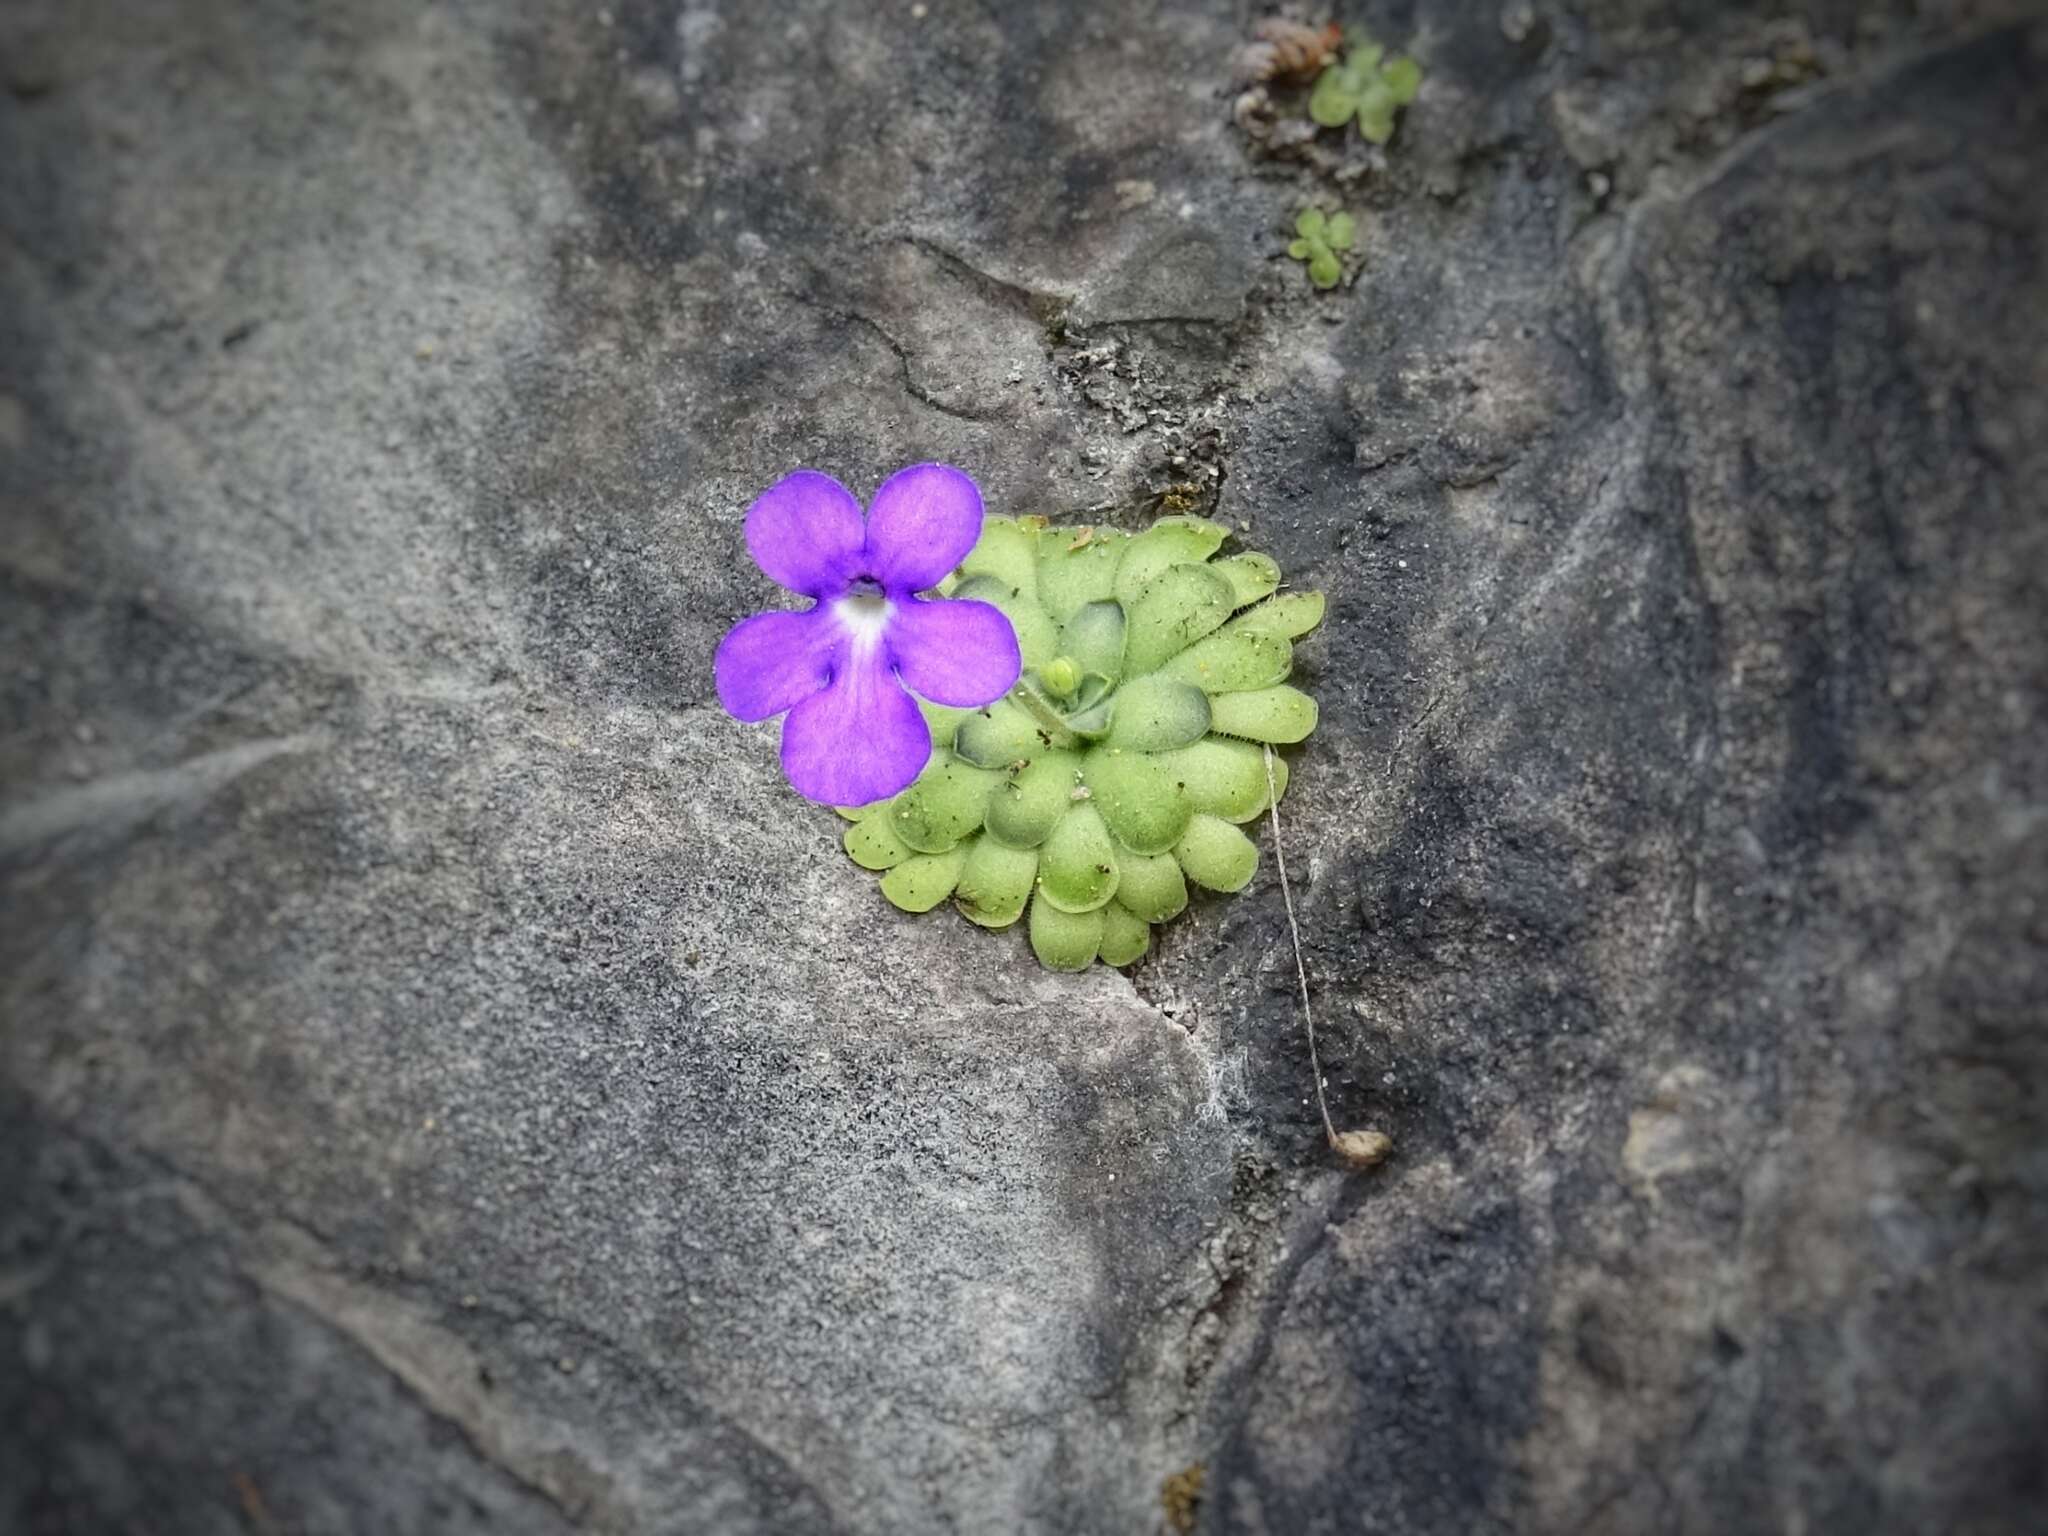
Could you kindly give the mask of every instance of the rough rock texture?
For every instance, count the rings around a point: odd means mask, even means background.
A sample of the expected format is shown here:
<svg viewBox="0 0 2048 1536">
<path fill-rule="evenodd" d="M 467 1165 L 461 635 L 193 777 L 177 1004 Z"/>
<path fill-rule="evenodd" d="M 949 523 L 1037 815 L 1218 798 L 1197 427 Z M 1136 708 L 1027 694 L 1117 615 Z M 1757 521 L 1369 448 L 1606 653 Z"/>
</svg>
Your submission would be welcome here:
<svg viewBox="0 0 2048 1536">
<path fill-rule="evenodd" d="M 2039 1528 L 2048 1422 L 2048 364 L 2048 27 L 2022 6 L 1380 4 L 1349 12 L 1422 56 L 1429 78 L 1389 153 L 1274 154 L 1233 117 L 1229 59 L 1254 13 L 1238 6 L 331 0 L 18 0 L 0 12 L 0 891 L 0 1528 L 25 1532 L 1147 1532 L 1167 1478 L 1203 1464 L 1197 1528 L 1213 1532 L 2006 1532 Z M 1243 897 L 1198 906 L 1132 976 L 1046 977 L 1016 936 L 893 914 L 776 774 L 772 730 L 729 722 L 710 695 L 711 647 L 767 594 L 738 538 L 746 501 L 798 462 L 871 484 L 918 457 L 970 466 L 997 508 L 1140 525 L 1166 500 L 1223 515 L 1333 605 L 1301 663 L 1325 724 L 1297 761 L 1285 828 L 1334 1113 L 1396 1143 L 1380 1170 L 1346 1173 L 1321 1145 L 1272 860 Z M 1316 296 L 1282 248 L 1310 196 L 1364 215 L 1356 282 Z"/>
</svg>

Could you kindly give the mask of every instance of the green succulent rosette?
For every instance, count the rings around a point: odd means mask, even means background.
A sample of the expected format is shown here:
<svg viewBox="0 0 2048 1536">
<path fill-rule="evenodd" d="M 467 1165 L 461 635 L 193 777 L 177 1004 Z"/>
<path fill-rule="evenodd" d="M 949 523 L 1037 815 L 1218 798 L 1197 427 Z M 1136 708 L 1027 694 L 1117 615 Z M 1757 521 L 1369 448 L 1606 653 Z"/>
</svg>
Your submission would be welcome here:
<svg viewBox="0 0 2048 1536">
<path fill-rule="evenodd" d="M 1241 890 L 1257 871 L 1258 850 L 1242 828 L 1269 808 L 1266 746 L 1300 743 L 1317 725 L 1315 700 L 1289 684 L 1293 643 L 1323 619 L 1321 593 L 1279 592 L 1280 570 L 1267 555 L 1249 552 L 1216 558 L 1228 530 L 1206 519 L 1167 516 L 1140 533 L 1048 525 L 1044 519 L 987 517 L 980 540 L 947 585 L 947 595 L 991 602 L 1012 622 L 1025 670 L 1012 694 L 978 711 L 924 705 L 935 749 L 920 777 L 895 798 L 847 812 L 846 850 L 858 864 L 881 873 L 883 895 L 903 911 L 928 912 L 950 898 L 971 922 L 998 929 L 1024 920 L 1039 962 L 1060 972 L 1136 962 L 1150 947 L 1150 930 L 1185 908 L 1190 884 L 1225 893 Z M 1275 753 L 1271 784 L 1284 793 L 1288 764 Z"/>
</svg>

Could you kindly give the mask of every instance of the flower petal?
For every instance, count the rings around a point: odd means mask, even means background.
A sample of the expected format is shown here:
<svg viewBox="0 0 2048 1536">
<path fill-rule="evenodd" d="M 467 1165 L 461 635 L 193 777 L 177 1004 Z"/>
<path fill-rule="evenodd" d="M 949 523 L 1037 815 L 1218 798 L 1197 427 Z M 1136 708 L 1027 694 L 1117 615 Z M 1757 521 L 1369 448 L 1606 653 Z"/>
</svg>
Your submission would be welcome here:
<svg viewBox="0 0 2048 1536">
<path fill-rule="evenodd" d="M 976 709 L 1003 695 L 1016 683 L 1021 669 L 1019 645 L 1009 620 L 994 605 L 972 600 L 909 600 L 900 603 L 889 621 L 886 643 L 903 682 L 920 696 L 939 704 Z"/>
<path fill-rule="evenodd" d="M 800 468 L 779 480 L 754 502 L 746 517 L 745 538 L 753 558 L 767 576 L 789 590 L 821 598 L 838 595 L 861 570 L 865 533 L 857 500 L 838 480 L 817 471 Z"/>
<path fill-rule="evenodd" d="M 755 615 L 734 626 L 721 641 L 714 659 L 715 682 L 720 701 L 731 714 L 743 721 L 759 721 L 784 712 L 823 689 L 833 677 L 835 652 L 847 644 L 845 634 L 822 608 L 799 612 L 777 611 Z"/>
<path fill-rule="evenodd" d="M 869 509 L 866 539 L 866 570 L 894 596 L 932 588 L 963 561 L 981 535 L 983 502 L 975 482 L 961 470 L 947 465 L 930 463 L 910 466 L 889 477 L 877 491 Z"/>
<path fill-rule="evenodd" d="M 931 755 L 931 737 L 920 710 L 892 675 L 885 646 L 848 646 L 840 653 L 841 665 L 830 686 L 793 707 L 783 726 L 781 758 L 790 783 L 807 799 L 836 806 L 859 806 L 897 794 L 915 779 Z"/>
</svg>

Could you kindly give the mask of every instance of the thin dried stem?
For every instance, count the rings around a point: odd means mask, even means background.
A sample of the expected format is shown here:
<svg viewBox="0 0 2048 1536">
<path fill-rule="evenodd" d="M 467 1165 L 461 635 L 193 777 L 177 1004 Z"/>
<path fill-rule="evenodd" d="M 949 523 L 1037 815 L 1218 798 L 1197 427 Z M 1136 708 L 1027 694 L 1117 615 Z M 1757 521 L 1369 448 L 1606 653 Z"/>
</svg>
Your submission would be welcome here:
<svg viewBox="0 0 2048 1536">
<path fill-rule="evenodd" d="M 1277 809 L 1278 792 L 1270 744 L 1263 748 L 1276 860 L 1290 931 L 1307 1034 L 1317 1103 L 1329 1145 L 1343 1163 L 1355 1170 L 1371 1169 L 1386 1159 L 1394 1148 L 1390 1137 L 1376 1129 L 1337 1131 L 1328 1109 L 1318 1051 L 1302 947 L 1284 858 Z"/>
<path fill-rule="evenodd" d="M 1300 936 L 1283 849 L 1277 808 L 1278 792 L 1273 766 L 1273 748 L 1267 744 L 1262 749 L 1269 794 L 1269 814 L 1273 831 L 1275 856 L 1290 933 L 1305 1023 L 1317 1104 L 1330 1145 L 1341 1148 L 1339 1136 L 1328 1110 L 1320 1065 L 1308 983 Z"/>
<path fill-rule="evenodd" d="M 1073 751 L 1081 745 L 1081 738 L 1071 731 L 1057 712 L 1027 683 L 1021 680 L 1011 690 L 1009 697 L 1033 717 L 1054 747 Z"/>
</svg>

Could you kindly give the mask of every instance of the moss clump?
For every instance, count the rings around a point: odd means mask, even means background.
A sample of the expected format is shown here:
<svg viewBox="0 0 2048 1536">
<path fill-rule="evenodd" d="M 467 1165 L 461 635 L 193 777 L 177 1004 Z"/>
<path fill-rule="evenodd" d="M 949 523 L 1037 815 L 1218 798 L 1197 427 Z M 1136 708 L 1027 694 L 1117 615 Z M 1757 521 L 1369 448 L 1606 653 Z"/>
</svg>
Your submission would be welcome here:
<svg viewBox="0 0 2048 1536">
<path fill-rule="evenodd" d="M 1184 909 L 1190 884 L 1232 893 L 1254 877 L 1259 854 L 1242 828 L 1270 804 L 1265 746 L 1303 741 L 1317 723 L 1314 699 L 1287 684 L 1294 642 L 1322 620 L 1321 593 L 1277 593 L 1281 574 L 1272 559 L 1252 551 L 1217 558 L 1227 530 L 1205 519 L 1170 515 L 1142 532 L 1049 526 L 1041 519 L 987 518 L 981 539 L 948 584 L 948 595 L 992 602 L 1012 621 L 1026 670 L 1013 693 L 980 711 L 926 706 L 935 752 L 918 780 L 894 799 L 847 813 L 846 849 L 859 865 L 882 872 L 883 895 L 904 911 L 927 912 L 950 896 L 969 921 L 996 929 L 1024 920 L 1038 960 L 1055 971 L 1133 963 L 1150 948 L 1150 928 Z M 1271 784 L 1284 793 L 1288 765 L 1276 756 Z"/>
</svg>

